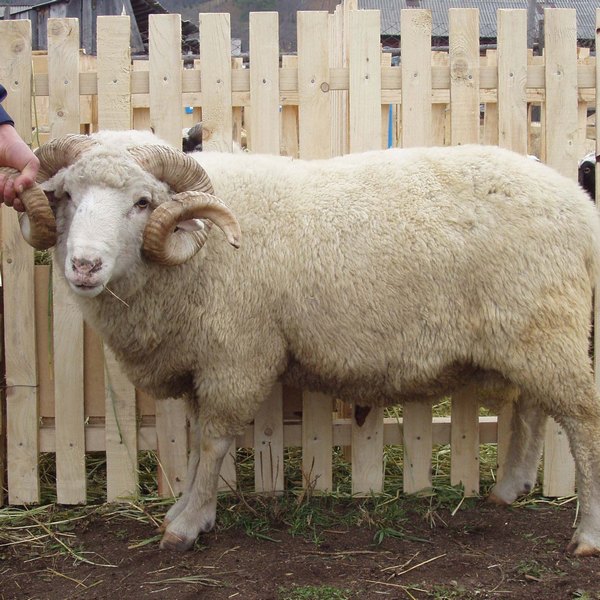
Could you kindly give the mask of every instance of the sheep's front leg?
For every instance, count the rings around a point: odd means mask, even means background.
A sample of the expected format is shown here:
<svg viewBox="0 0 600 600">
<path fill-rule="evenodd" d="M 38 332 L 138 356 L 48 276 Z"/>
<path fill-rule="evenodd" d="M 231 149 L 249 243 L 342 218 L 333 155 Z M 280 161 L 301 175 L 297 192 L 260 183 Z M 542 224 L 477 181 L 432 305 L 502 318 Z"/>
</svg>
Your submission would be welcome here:
<svg viewBox="0 0 600 600">
<path fill-rule="evenodd" d="M 168 526 L 183 510 L 186 506 L 191 492 L 193 488 L 200 458 L 201 438 L 201 426 L 198 418 L 192 418 L 190 422 L 190 449 L 184 490 L 181 496 L 173 506 L 168 511 L 159 530 L 164 532 Z"/>
<path fill-rule="evenodd" d="M 219 474 L 223 460 L 233 441 L 233 436 L 221 437 L 211 437 L 203 434 L 200 443 L 200 453 L 193 482 L 186 494 L 187 500 L 180 511 L 168 525 L 161 541 L 160 548 L 184 551 L 191 548 L 200 532 L 209 531 L 214 525 L 216 517 L 217 489 Z"/>
<path fill-rule="evenodd" d="M 542 451 L 544 426 L 546 422 L 546 415 L 541 408 L 523 396 L 514 404 L 511 425 L 511 433 L 504 471 L 504 476 L 492 489 L 488 498 L 490 502 L 501 505 L 508 505 L 515 501 L 520 495 L 531 492 L 536 483 L 537 469 Z"/>
</svg>

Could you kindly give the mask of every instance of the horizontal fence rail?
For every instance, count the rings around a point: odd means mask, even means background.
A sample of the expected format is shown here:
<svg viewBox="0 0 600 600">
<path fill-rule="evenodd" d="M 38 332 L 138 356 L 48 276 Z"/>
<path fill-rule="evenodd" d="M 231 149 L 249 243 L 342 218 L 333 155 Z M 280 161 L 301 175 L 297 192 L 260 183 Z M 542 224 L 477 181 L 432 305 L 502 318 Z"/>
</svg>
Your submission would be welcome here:
<svg viewBox="0 0 600 600">
<path fill-rule="evenodd" d="M 148 60 L 131 60 L 129 17 L 99 17 L 97 23 L 97 56 L 82 55 L 78 46 L 79 26 L 77 19 L 49 19 L 47 53 L 33 53 L 30 21 L 0 21 L 0 81 L 10 90 L 6 106 L 23 138 L 36 144 L 66 134 L 110 129 L 151 128 L 168 143 L 181 148 L 182 129 L 202 120 L 204 150 L 230 151 L 235 143 L 254 151 L 312 159 L 382 147 L 490 143 L 535 155 L 571 178 L 576 178 L 578 160 L 589 150 L 599 150 L 593 111 L 598 111 L 599 62 L 585 49 L 577 49 L 575 9 L 546 9 L 544 56 L 534 56 L 526 47 L 526 10 L 499 10 L 497 50 L 480 55 L 478 10 L 451 8 L 449 51 L 431 51 L 431 13 L 416 9 L 401 11 L 401 63 L 392 65 L 392 55 L 380 52 L 379 11 L 355 11 L 345 2 L 334 12 L 298 12 L 298 54 L 279 56 L 278 13 L 251 13 L 249 63 L 232 56 L 228 14 L 200 14 L 200 59 L 187 69 L 181 57 L 181 19 L 179 15 L 150 15 Z M 86 503 L 86 453 L 106 452 L 108 501 L 137 494 L 139 451 L 157 450 L 159 491 L 164 496 L 182 491 L 188 451 L 188 419 L 183 399 L 157 401 L 130 385 L 110 351 L 84 322 L 73 300 L 48 266 L 36 264 L 34 254 L 21 237 L 14 210 L 2 208 L 2 270 L 6 388 L 6 455 L 2 458 L 8 474 L 8 501 L 13 505 L 40 502 L 39 453 L 56 453 L 56 499 L 63 504 Z M 407 403 L 401 419 L 385 417 L 382 409 L 372 409 L 362 426 L 337 402 L 320 394 L 277 386 L 235 446 L 255 449 L 255 489 L 266 493 L 283 490 L 284 447 L 302 447 L 305 484 L 318 491 L 332 490 L 332 446 L 351 447 L 352 490 L 356 495 L 382 491 L 384 444 L 404 446 L 404 490 L 409 494 L 431 486 L 431 452 L 434 444 L 451 444 L 451 484 L 462 484 L 467 495 L 479 493 L 479 444 L 497 443 L 499 469 L 503 466 L 510 419 L 510 407 L 497 417 L 480 417 L 477 397 L 462 398 L 449 417 L 432 418 L 431 406 Z M 564 496 L 574 492 L 574 468 L 563 432 L 551 421 L 546 434 L 544 458 L 544 494 Z M 224 491 L 236 483 L 234 446 L 222 469 Z"/>
</svg>

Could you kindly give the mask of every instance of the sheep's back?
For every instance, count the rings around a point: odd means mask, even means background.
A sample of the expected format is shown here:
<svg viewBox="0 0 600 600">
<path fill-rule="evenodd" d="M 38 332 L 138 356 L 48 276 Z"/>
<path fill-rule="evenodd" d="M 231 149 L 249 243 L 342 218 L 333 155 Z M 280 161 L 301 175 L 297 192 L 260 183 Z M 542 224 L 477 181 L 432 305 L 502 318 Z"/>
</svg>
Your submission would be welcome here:
<svg viewBox="0 0 600 600">
<path fill-rule="evenodd" d="M 585 345 L 591 299 L 591 286 L 598 272 L 599 224 L 594 208 L 576 184 L 540 164 L 490 146 L 372 152 L 325 161 L 296 161 L 274 157 L 239 156 L 213 164 L 208 156 L 205 165 L 217 192 L 236 212 L 244 234 L 242 250 L 229 260 L 240 267 L 240 278 L 246 282 L 247 306 L 264 304 L 283 332 L 294 360 L 321 379 L 365 378 L 387 372 L 390 377 L 426 378 L 449 365 L 476 362 L 479 367 L 494 368 L 498 356 L 517 345 L 534 324 L 539 330 L 568 313 Z"/>
</svg>

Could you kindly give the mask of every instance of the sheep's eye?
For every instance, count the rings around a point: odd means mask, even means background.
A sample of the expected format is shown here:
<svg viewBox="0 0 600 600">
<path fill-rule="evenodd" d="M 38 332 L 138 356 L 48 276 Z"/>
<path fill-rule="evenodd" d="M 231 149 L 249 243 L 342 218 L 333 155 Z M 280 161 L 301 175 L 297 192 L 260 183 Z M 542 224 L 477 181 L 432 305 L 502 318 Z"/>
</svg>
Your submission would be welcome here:
<svg viewBox="0 0 600 600">
<path fill-rule="evenodd" d="M 60 197 L 62 200 L 69 201 L 71 200 L 71 196 L 68 192 L 64 191 L 62 195 Z"/>
<path fill-rule="evenodd" d="M 149 207 L 150 205 L 150 201 L 147 197 L 142 197 L 136 202 L 134 206 L 139 209 L 144 209 Z"/>
</svg>

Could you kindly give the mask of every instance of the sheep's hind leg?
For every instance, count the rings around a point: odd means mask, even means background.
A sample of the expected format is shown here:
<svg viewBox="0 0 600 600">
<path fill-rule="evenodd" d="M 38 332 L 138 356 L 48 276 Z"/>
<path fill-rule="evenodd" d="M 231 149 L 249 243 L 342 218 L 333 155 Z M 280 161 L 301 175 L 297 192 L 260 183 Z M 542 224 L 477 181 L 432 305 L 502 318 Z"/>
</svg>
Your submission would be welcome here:
<svg viewBox="0 0 600 600">
<path fill-rule="evenodd" d="M 186 475 L 185 486 L 181 496 L 169 510 L 166 515 L 159 529 L 160 532 L 164 532 L 168 526 L 184 509 L 187 505 L 190 493 L 193 488 L 196 474 L 200 457 L 201 431 L 200 423 L 198 418 L 192 418 L 190 424 L 190 450 Z"/>
<path fill-rule="evenodd" d="M 521 495 L 531 492 L 536 482 L 537 470 L 542 451 L 544 426 L 546 421 L 546 415 L 541 408 L 522 395 L 513 405 L 510 440 L 504 468 L 504 474 L 491 491 L 488 497 L 488 501 L 499 505 L 507 505 L 512 503 Z"/>
<path fill-rule="evenodd" d="M 168 525 L 161 541 L 160 548 L 183 551 L 191 548 L 200 532 L 209 531 L 214 525 L 216 517 L 217 491 L 218 478 L 223 460 L 233 441 L 233 436 L 213 437 L 203 434 L 201 439 L 199 459 L 192 486 L 187 495 L 187 501 L 180 512 Z"/>
</svg>

